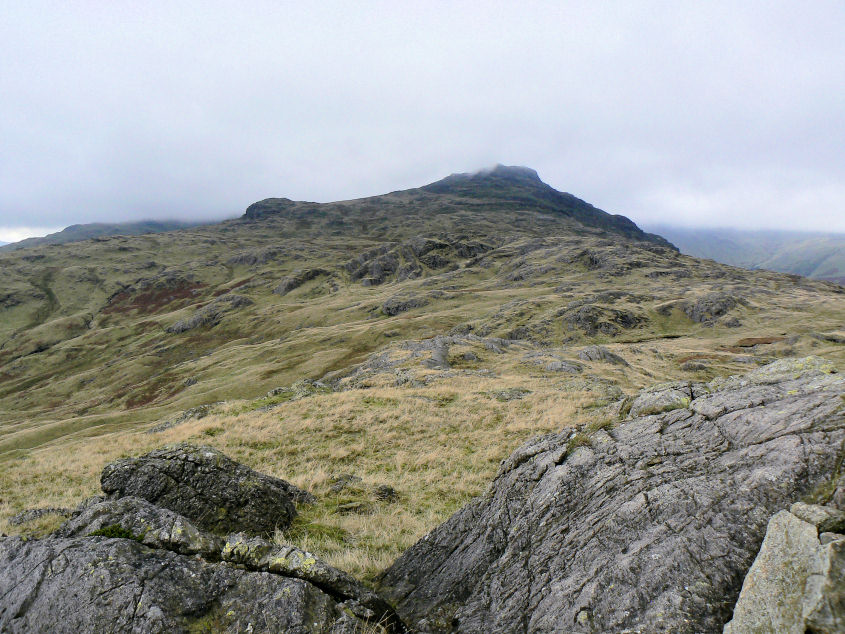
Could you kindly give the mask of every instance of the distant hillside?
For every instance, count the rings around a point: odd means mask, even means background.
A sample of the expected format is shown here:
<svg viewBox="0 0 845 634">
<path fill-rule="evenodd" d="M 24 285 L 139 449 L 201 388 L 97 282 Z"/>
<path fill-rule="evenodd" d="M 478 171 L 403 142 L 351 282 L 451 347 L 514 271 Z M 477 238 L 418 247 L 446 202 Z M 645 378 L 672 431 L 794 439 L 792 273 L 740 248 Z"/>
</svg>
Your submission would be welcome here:
<svg viewBox="0 0 845 634">
<path fill-rule="evenodd" d="M 793 231 L 748 231 L 733 229 L 686 228 L 663 225 L 649 225 L 647 229 L 664 237 L 678 247 L 684 254 L 711 259 L 724 263 L 754 269 L 765 269 L 802 275 L 807 277 L 845 283 L 845 234 L 830 234 Z"/>
<path fill-rule="evenodd" d="M 125 223 L 95 223 L 70 225 L 61 231 L 42 237 L 29 238 L 13 243 L 6 243 L 0 242 L 0 249 L 8 251 L 37 246 L 53 244 L 62 244 L 95 238 L 119 235 L 137 235 L 157 233 L 194 227 L 200 224 L 180 221 L 140 221 Z"/>
</svg>

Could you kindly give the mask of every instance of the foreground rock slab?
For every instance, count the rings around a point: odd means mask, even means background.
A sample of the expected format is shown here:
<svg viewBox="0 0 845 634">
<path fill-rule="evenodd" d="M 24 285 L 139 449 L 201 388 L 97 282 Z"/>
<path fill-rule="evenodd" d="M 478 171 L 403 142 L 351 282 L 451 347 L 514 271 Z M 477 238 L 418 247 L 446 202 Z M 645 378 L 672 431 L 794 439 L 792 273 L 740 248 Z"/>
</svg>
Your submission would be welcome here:
<svg viewBox="0 0 845 634">
<path fill-rule="evenodd" d="M 295 503 L 313 502 L 313 496 L 283 480 L 256 472 L 244 465 L 234 461 L 215 449 L 184 443 L 153 451 L 142 457 L 119 460 L 106 466 L 100 479 L 103 491 L 113 497 L 134 496 L 183 515 L 197 524 L 200 528 L 222 534 L 241 531 L 257 534 L 270 535 L 277 528 L 286 528 L 296 515 Z"/>
<path fill-rule="evenodd" d="M 351 576 L 293 545 L 280 545 L 243 531 L 223 537 L 203 529 L 200 522 L 140 497 L 119 494 L 128 490 L 159 491 L 162 477 L 170 478 L 161 495 L 149 495 L 159 502 L 186 504 L 187 490 L 199 489 L 200 504 L 186 505 L 192 514 L 205 503 L 226 504 L 227 517 L 236 519 L 238 526 L 257 527 L 236 503 L 246 504 L 251 514 L 259 507 L 249 507 L 248 494 L 256 491 L 260 502 L 268 505 L 273 495 L 280 496 L 280 482 L 291 492 L 291 485 L 256 473 L 232 461 L 213 449 L 181 445 L 154 452 L 134 461 L 120 461 L 107 466 L 102 477 L 105 482 L 129 482 L 124 488 L 104 487 L 113 497 L 86 499 L 60 528 L 46 539 L 0 538 L 0 632 L 279 632 L 330 632 L 334 634 L 361 632 L 377 622 L 382 633 L 405 632 L 404 626 L 386 600 Z M 289 495 L 281 495 L 281 501 L 291 506 Z"/>
<path fill-rule="evenodd" d="M 237 632 L 355 632 L 360 622 L 349 614 L 330 596 L 309 582 L 267 573 L 250 572 L 225 564 L 211 564 L 201 559 L 181 556 L 169 551 L 150 549 L 132 539 L 92 538 L 25 540 L 17 538 L 0 538 L 0 631 L 14 633 L 45 632 L 181 632 L 192 631 Z"/>
<path fill-rule="evenodd" d="M 770 521 L 760 551 L 744 581 L 740 596 L 735 607 L 732 621 L 725 626 L 724 634 L 743 634 L 757 632 L 776 632 L 780 634 L 803 634 L 807 632 L 834 634 L 845 631 L 845 533 L 845 513 L 827 507 L 797 503 L 788 511 L 780 511 Z M 833 533 L 826 529 L 835 529 L 841 532 Z"/>
<path fill-rule="evenodd" d="M 594 433 L 587 444 L 573 441 L 569 433 L 553 434 L 528 442 L 505 461 L 489 490 L 405 552 L 381 578 L 381 592 L 393 602 L 404 621 L 423 632 L 513 632 L 719 632 L 730 617 L 746 572 L 757 554 L 771 516 L 802 497 L 834 474 L 845 436 L 844 380 L 823 363 L 811 359 L 778 362 L 742 377 L 715 382 L 684 407 L 639 418 Z"/>
</svg>

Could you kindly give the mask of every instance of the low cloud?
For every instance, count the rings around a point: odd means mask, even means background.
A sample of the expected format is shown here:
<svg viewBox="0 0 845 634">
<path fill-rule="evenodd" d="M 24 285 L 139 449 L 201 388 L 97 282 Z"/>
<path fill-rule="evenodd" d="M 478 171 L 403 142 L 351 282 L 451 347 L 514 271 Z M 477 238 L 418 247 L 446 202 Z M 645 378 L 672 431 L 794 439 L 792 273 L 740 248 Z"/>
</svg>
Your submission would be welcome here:
<svg viewBox="0 0 845 634">
<path fill-rule="evenodd" d="M 10 227 L 151 219 L 215 219 L 239 214 L 252 201 L 271 196 L 320 201 L 346 199 L 422 185 L 453 172 L 470 172 L 497 163 L 532 166 L 547 183 L 635 220 L 845 230 L 845 118 L 845 9 L 840 2 L 682 3 L 486 3 L 484 12 L 469 3 L 320 3 L 318 7 L 259 2 L 237 7 L 212 1 L 200 4 L 77 6 L 35 1 L 8 7 L 0 24 L 0 94 L 0 224 Z"/>
</svg>

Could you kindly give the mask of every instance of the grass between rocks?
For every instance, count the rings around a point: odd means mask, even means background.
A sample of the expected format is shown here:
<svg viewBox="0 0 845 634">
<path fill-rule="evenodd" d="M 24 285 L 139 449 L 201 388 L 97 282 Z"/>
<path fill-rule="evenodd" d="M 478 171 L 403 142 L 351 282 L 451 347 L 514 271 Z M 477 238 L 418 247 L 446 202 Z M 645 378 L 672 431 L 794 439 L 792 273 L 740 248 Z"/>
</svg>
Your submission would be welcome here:
<svg viewBox="0 0 845 634">
<path fill-rule="evenodd" d="M 583 423 L 588 433 L 613 424 L 603 407 L 613 400 L 664 380 L 708 381 L 718 375 L 738 374 L 780 357 L 819 354 L 845 370 L 845 345 L 817 333 L 841 333 L 845 327 L 845 293 L 834 285 L 762 271 L 745 271 L 680 255 L 662 247 L 629 243 L 599 229 L 581 227 L 565 217 L 465 200 L 437 199 L 424 209 L 413 206 L 432 195 L 413 191 L 312 209 L 301 202 L 302 213 L 152 236 L 121 237 L 0 254 L 5 286 L 0 291 L 0 532 L 44 535 L 61 521 L 53 515 L 16 527 L 8 519 L 31 507 L 72 507 L 99 490 L 99 473 L 107 462 L 184 440 L 211 445 L 252 467 L 313 491 L 319 501 L 276 537 L 312 551 L 351 573 L 371 579 L 403 550 L 488 486 L 503 459 L 530 437 Z M 374 286 L 353 278 L 346 263 L 375 247 L 394 248 L 419 234 L 489 245 L 483 256 L 460 256 L 444 247 L 418 260 L 419 279 L 389 276 Z M 405 343 L 452 332 L 512 340 L 500 351 L 472 341 L 450 348 L 451 374 L 425 367 L 429 352 L 414 357 Z M 349 368 L 385 351 L 398 366 L 341 382 L 348 390 L 305 396 L 291 388 L 267 397 L 268 391 L 305 379 L 342 378 Z M 242 295 L 252 302 L 223 313 L 219 322 L 174 335 L 166 328 L 190 317 L 227 293 Z M 713 293 L 737 297 L 738 304 L 713 324 L 694 323 L 681 306 Z M 580 348 L 599 343 L 627 361 L 629 366 L 579 360 Z M 298 270 L 329 270 L 283 296 L 272 291 Z M 407 296 L 418 302 L 403 312 L 388 315 L 383 307 L 394 298 Z M 581 374 L 549 371 L 549 362 L 580 362 Z M 178 421 L 181 411 L 209 405 L 208 416 Z M 385 485 L 396 489 L 397 500 L 379 499 L 374 490 Z M 361 478 L 338 492 L 331 487 L 344 474 Z M 168 421 L 179 424 L 158 433 L 145 433 Z"/>
</svg>

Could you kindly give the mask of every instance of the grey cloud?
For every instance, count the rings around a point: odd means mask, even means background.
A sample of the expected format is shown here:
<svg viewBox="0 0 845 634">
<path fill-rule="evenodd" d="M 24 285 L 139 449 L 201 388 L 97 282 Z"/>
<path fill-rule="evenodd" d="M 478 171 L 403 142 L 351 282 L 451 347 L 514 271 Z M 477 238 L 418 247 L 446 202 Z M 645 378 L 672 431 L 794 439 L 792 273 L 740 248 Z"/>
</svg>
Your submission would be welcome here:
<svg viewBox="0 0 845 634">
<path fill-rule="evenodd" d="M 33 2 L 7 8 L 0 29 L 0 226 L 52 226 L 83 222 L 150 218 L 207 218 L 237 215 L 253 200 L 274 195 L 321 201 L 350 198 L 420 185 L 455 171 L 469 171 L 498 162 L 533 166 L 547 182 L 604 208 L 644 222 L 673 221 L 689 224 L 788 227 L 845 231 L 845 37 L 845 6 L 838 2 L 638 3 L 319 3 L 319 7 L 281 3 L 175 3 L 153 7 L 126 3 L 75 5 Z"/>
</svg>

